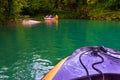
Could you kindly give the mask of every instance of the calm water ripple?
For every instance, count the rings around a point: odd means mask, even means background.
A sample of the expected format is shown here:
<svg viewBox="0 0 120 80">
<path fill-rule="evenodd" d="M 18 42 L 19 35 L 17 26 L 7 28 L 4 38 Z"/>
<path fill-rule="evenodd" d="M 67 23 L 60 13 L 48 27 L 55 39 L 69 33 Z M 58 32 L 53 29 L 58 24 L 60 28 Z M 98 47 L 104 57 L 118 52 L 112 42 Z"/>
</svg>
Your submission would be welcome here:
<svg viewBox="0 0 120 80">
<path fill-rule="evenodd" d="M 81 20 L 73 20 L 67 19 L 69 20 L 59 20 L 59 23 L 57 24 L 53 22 L 54 23 L 44 23 L 36 25 L 30 26 L 17 25 L 13 26 L 0 26 L 0 80 L 39 80 L 56 64 L 62 59 L 70 55 L 77 49 L 84 46 L 94 46 L 94 45 L 98 46 L 102 46 L 109 47 L 115 49 L 120 50 L 120 44 L 119 46 L 120 40 L 120 22 L 99 21 Z"/>
</svg>

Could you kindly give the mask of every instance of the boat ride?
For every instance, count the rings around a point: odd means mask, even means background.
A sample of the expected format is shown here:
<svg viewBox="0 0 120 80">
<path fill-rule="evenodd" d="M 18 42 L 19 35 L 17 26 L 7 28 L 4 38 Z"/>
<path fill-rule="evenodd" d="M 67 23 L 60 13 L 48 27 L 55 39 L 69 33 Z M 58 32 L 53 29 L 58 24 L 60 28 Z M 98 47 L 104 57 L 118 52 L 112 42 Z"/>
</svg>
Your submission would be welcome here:
<svg viewBox="0 0 120 80">
<path fill-rule="evenodd" d="M 109 48 L 102 46 L 103 47 L 99 46 L 86 46 L 88 47 L 83 47 L 78 49 L 74 51 L 72 55 L 67 57 L 62 60 L 41 79 L 43 80 L 120 80 L 120 51 L 115 50 L 111 48 Z"/>
<path fill-rule="evenodd" d="M 46 20 L 57 20 L 59 19 L 53 18 L 43 18 Z"/>
<path fill-rule="evenodd" d="M 52 16 L 54 15 L 45 15 L 47 16 L 43 19 L 46 20 L 58 20 L 58 15 Z"/>
</svg>

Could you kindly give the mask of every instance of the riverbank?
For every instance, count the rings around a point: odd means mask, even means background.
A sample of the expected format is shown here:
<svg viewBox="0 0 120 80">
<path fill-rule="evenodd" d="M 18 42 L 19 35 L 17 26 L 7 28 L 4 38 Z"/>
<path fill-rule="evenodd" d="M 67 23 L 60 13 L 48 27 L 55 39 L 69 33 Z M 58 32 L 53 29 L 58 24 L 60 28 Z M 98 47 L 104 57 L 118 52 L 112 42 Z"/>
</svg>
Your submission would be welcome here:
<svg viewBox="0 0 120 80">
<path fill-rule="evenodd" d="M 93 9 L 93 10 L 81 8 L 82 9 L 80 9 L 76 11 L 61 11 L 63 10 L 59 11 L 55 11 L 52 13 L 57 13 L 59 17 L 59 19 L 78 19 L 93 20 L 99 20 L 114 21 L 120 21 L 120 10 L 115 11 L 111 10 L 105 10 Z M 26 15 L 22 16 L 18 19 L 14 20 L 16 21 L 11 20 L 9 23 L 9 25 L 19 24 L 23 24 L 22 23 L 24 19 L 28 20 L 32 20 L 30 19 L 44 22 L 44 19 L 45 15 L 44 14 L 40 14 L 40 15 L 31 16 L 27 15 L 26 17 Z"/>
<path fill-rule="evenodd" d="M 61 11 L 61 12 L 57 14 L 59 14 L 59 18 L 66 19 L 81 19 L 94 20 L 101 20 L 114 21 L 120 21 L 120 10 L 115 11 L 109 10 L 101 10 L 101 11 L 98 9 L 91 10 L 83 9 L 84 10 L 80 10 L 77 12 L 69 12 L 71 11 L 65 12 Z"/>
<path fill-rule="evenodd" d="M 89 16 L 91 20 L 101 20 L 114 21 L 120 21 L 120 10 L 118 11 L 105 10 L 101 11 L 101 12 L 97 10 L 92 10 L 94 11 L 89 12 Z"/>
</svg>

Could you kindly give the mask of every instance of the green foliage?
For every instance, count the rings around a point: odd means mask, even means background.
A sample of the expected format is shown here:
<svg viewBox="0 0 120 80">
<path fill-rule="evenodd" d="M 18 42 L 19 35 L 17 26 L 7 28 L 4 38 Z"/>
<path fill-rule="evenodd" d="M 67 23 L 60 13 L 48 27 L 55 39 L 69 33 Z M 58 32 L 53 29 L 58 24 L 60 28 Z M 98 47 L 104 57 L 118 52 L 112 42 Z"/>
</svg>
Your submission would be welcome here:
<svg viewBox="0 0 120 80">
<path fill-rule="evenodd" d="M 13 17 L 15 17 L 16 18 L 20 16 L 19 14 L 22 10 L 21 9 L 26 6 L 27 6 L 27 0 L 13 0 L 13 7 L 12 5 L 13 11 L 12 10 Z"/>
<path fill-rule="evenodd" d="M 108 3 L 106 2 L 108 6 L 108 8 L 109 8 L 113 10 L 115 10 L 119 8 L 120 4 L 120 0 L 109 0 Z"/>
<path fill-rule="evenodd" d="M 27 6 L 27 0 L 2 0 L 4 1 L 0 1 L 0 16 L 1 16 L 0 20 L 1 24 L 3 23 L 7 24 L 8 22 L 12 20 L 13 21 L 14 20 L 15 22 L 16 17 L 17 19 L 19 15 L 20 16 L 21 9 L 25 6 Z"/>
<path fill-rule="evenodd" d="M 99 17 L 105 14 L 103 13 L 108 10 L 112 10 L 113 11 L 117 10 L 116 11 L 120 9 L 120 0 L 0 0 L 0 16 L 1 16 L 0 20 L 0 24 L 6 22 L 6 23 L 9 22 L 12 18 L 12 20 L 16 20 L 18 18 L 22 15 L 38 16 L 40 15 L 42 16 L 48 14 L 55 13 L 59 14 L 60 18 L 88 18 L 86 19 L 93 17 Z M 111 14 L 110 12 L 109 14 Z"/>
<path fill-rule="evenodd" d="M 87 4 L 88 4 L 92 5 L 97 3 L 99 1 L 97 0 L 87 0 Z"/>
</svg>

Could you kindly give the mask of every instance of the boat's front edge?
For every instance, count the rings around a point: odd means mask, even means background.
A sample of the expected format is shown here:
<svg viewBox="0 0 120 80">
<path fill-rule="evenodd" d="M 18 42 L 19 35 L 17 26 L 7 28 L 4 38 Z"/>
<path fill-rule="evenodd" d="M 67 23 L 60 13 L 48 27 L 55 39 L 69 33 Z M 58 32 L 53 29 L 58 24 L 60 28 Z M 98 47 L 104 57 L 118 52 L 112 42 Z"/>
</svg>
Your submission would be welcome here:
<svg viewBox="0 0 120 80">
<path fill-rule="evenodd" d="M 52 69 L 44 76 L 42 80 L 52 80 L 58 71 L 64 63 L 68 58 L 67 56 L 66 58 L 65 58 L 62 60 Z"/>
</svg>

